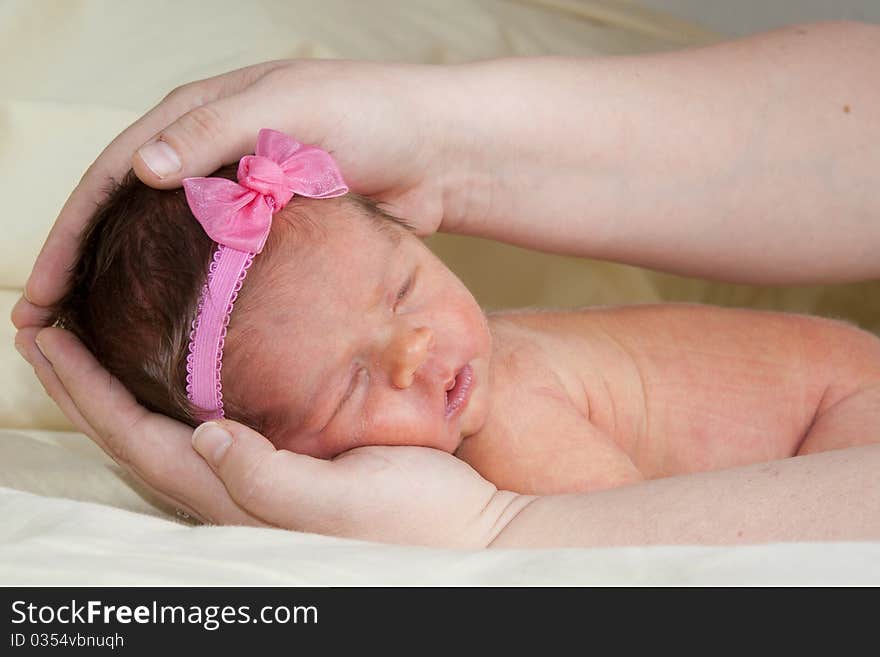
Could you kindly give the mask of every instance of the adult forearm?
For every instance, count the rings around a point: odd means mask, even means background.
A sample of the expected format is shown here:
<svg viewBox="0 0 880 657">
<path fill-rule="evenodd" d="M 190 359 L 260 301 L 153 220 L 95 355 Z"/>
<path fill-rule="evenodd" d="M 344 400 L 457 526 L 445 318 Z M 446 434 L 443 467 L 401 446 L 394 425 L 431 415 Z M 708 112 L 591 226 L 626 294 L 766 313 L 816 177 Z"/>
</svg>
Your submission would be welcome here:
<svg viewBox="0 0 880 657">
<path fill-rule="evenodd" d="M 880 540 L 880 444 L 829 452 L 727 470 L 657 480 L 611 490 L 585 494 L 539 497 L 520 510 L 493 542 L 491 547 L 570 547 L 672 544 L 737 544 L 789 541 Z"/>
<path fill-rule="evenodd" d="M 798 26 L 703 48 L 631 57 L 504 59 L 465 65 L 451 76 L 458 98 L 441 101 L 454 124 L 444 128 L 459 156 L 443 183 L 447 192 L 442 230 L 483 236 L 552 252 L 620 261 L 677 273 L 734 281 L 767 283 L 832 282 L 880 277 L 880 101 L 880 26 L 852 23 L 828 23 Z"/>
</svg>

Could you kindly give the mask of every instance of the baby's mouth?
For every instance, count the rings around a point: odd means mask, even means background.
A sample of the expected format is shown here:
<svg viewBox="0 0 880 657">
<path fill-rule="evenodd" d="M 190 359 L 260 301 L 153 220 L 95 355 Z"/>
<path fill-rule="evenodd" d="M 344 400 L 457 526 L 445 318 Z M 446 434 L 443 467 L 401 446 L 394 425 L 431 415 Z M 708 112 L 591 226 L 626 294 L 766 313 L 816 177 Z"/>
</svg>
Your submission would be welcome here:
<svg viewBox="0 0 880 657">
<path fill-rule="evenodd" d="M 473 382 L 473 371 L 470 365 L 466 364 L 457 374 L 451 385 L 446 391 L 446 400 L 445 417 L 450 418 L 465 406 L 469 398 Z"/>
</svg>

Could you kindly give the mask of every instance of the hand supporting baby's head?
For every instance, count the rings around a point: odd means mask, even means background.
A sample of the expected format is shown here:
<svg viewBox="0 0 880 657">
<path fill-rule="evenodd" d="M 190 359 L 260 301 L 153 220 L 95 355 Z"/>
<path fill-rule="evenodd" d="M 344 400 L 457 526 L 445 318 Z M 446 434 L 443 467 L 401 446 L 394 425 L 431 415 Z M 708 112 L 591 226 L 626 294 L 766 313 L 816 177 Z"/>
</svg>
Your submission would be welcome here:
<svg viewBox="0 0 880 657">
<path fill-rule="evenodd" d="M 326 458 L 360 444 L 425 444 L 453 452 L 463 434 L 479 423 L 482 411 L 472 402 L 471 417 L 457 415 L 455 428 L 445 416 L 446 389 L 469 362 L 485 376 L 491 344 L 482 313 L 466 289 L 403 224 L 363 198 L 350 194 L 339 198 L 315 200 L 296 196 L 275 216 L 265 248 L 254 259 L 231 316 L 223 352 L 223 407 L 226 416 L 260 430 L 281 447 Z M 216 245 L 193 217 L 183 190 L 162 191 L 147 187 L 130 173 L 100 206 L 84 232 L 70 290 L 56 308 L 56 323 L 75 332 L 97 357 L 146 407 L 195 426 L 201 421 L 199 411 L 187 397 L 186 380 L 190 332 Z M 236 167 L 225 167 L 213 175 L 235 181 Z"/>
</svg>

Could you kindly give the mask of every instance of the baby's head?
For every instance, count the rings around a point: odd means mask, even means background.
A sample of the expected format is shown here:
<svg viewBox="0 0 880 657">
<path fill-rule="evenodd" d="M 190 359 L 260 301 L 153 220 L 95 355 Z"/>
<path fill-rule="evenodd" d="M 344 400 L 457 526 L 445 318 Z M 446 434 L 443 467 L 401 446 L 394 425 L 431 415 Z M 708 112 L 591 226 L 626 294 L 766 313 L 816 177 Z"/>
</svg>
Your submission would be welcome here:
<svg viewBox="0 0 880 657">
<path fill-rule="evenodd" d="M 421 445 L 454 452 L 462 438 L 480 429 L 488 412 L 490 337 L 485 317 L 469 291 L 405 225 L 360 196 L 349 194 L 335 198 L 311 199 L 296 195 L 274 216 L 264 250 L 254 257 L 231 313 L 222 355 L 222 397 L 224 414 L 265 434 L 279 447 L 325 459 L 363 445 Z M 99 208 L 82 234 L 79 256 L 71 277 L 72 287 L 56 308 L 56 323 L 73 331 L 144 406 L 195 426 L 205 414 L 188 399 L 186 377 L 191 329 L 216 245 L 193 216 L 183 189 L 165 191 L 148 188 L 130 172 Z M 222 168 L 212 176 L 236 180 L 236 167 Z M 458 409 L 454 401 L 473 379 L 466 403 Z"/>
</svg>

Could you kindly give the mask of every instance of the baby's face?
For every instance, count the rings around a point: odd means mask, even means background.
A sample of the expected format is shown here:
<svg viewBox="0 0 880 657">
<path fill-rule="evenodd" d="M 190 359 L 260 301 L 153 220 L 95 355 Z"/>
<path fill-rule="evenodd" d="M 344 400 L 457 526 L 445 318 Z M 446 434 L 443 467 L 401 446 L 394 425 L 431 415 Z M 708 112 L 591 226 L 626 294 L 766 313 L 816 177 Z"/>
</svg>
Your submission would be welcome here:
<svg viewBox="0 0 880 657">
<path fill-rule="evenodd" d="M 246 327 L 237 334 L 230 325 L 230 340 L 236 345 L 234 363 L 224 363 L 224 388 L 228 377 L 234 377 L 238 397 L 269 412 L 274 421 L 267 432 L 277 447 L 326 459 L 353 448 L 368 445 L 419 445 L 454 452 L 463 438 L 481 429 L 488 411 L 489 369 L 492 342 L 485 316 L 466 287 L 418 238 L 395 226 L 399 241 L 376 230 L 366 218 L 354 217 L 349 206 L 340 205 L 321 222 L 327 234 L 308 241 L 308 248 L 283 246 L 265 279 L 256 281 L 262 288 L 246 298 Z M 461 406 L 453 404 L 470 379 L 470 389 Z M 251 282 L 245 280 L 242 302 Z"/>
</svg>

